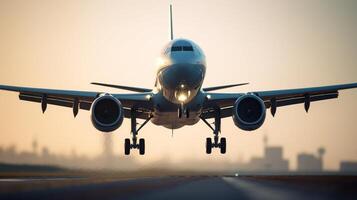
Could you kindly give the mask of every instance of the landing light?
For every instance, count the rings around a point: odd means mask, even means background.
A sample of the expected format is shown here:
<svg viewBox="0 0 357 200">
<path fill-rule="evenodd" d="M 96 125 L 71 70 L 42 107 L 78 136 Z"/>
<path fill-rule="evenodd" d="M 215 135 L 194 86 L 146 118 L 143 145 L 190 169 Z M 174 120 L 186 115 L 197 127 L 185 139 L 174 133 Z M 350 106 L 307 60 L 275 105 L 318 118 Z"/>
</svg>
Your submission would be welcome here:
<svg viewBox="0 0 357 200">
<path fill-rule="evenodd" d="M 182 103 L 186 102 L 189 98 L 191 94 L 191 91 L 189 90 L 176 90 L 175 93 L 175 97 L 178 101 Z"/>
<path fill-rule="evenodd" d="M 187 100 L 187 95 L 183 93 L 182 93 L 178 95 L 178 100 L 181 102 L 183 102 Z"/>
</svg>

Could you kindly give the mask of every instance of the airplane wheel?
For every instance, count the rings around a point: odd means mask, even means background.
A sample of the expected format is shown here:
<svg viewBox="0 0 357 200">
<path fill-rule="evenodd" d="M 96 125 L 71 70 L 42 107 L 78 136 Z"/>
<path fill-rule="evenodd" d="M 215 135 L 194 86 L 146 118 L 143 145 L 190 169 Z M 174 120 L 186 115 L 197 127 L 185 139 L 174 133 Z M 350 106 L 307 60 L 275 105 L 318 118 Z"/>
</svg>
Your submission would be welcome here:
<svg viewBox="0 0 357 200">
<path fill-rule="evenodd" d="M 210 138 L 206 138 L 206 152 L 207 154 L 211 154 L 212 150 L 212 139 Z"/>
<path fill-rule="evenodd" d="M 140 139 L 139 142 L 139 153 L 140 155 L 144 155 L 145 153 L 145 140 L 144 139 Z"/>
<path fill-rule="evenodd" d="M 226 138 L 222 137 L 220 141 L 220 150 L 221 154 L 225 154 L 226 152 Z"/>
<path fill-rule="evenodd" d="M 125 148 L 125 153 L 124 151 L 125 155 L 129 155 L 130 153 L 130 139 L 125 139 L 125 146 L 124 144 Z"/>
</svg>

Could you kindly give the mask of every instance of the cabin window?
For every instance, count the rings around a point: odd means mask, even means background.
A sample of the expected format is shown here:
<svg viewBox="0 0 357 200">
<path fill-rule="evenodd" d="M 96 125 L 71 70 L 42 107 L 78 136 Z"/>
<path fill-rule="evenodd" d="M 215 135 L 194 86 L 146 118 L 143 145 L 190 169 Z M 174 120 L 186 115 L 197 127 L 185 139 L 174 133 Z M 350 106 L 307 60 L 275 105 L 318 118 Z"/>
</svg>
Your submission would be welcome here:
<svg viewBox="0 0 357 200">
<path fill-rule="evenodd" d="M 191 46 L 172 46 L 171 49 L 172 52 L 177 51 L 193 51 L 193 47 Z"/>
</svg>

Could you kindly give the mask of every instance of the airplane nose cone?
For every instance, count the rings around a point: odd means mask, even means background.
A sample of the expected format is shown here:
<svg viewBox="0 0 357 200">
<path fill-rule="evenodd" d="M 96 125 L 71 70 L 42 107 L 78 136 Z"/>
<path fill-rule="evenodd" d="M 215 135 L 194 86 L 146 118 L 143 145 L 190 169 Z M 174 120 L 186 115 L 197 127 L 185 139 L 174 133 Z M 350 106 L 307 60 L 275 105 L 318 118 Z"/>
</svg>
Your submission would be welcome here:
<svg viewBox="0 0 357 200">
<path fill-rule="evenodd" d="M 184 87 L 187 89 L 197 89 L 201 84 L 203 80 L 204 73 L 202 65 L 194 64 L 176 64 L 169 67 L 162 72 L 161 81 L 163 86 L 168 89 L 176 89 L 180 87 Z"/>
</svg>

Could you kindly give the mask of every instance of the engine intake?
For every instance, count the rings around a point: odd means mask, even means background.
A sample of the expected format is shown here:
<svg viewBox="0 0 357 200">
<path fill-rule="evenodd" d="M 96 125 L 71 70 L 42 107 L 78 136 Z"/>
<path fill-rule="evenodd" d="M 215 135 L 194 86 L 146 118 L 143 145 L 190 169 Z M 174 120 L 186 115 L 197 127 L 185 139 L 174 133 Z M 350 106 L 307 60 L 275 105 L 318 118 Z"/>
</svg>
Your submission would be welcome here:
<svg viewBox="0 0 357 200">
<path fill-rule="evenodd" d="M 91 119 L 92 123 L 96 129 L 97 129 L 104 132 L 110 132 L 115 130 L 120 127 L 123 121 L 124 116 L 123 115 L 123 109 L 121 104 L 119 100 L 112 96 L 108 94 L 104 94 L 99 97 L 92 103 L 91 114 Z"/>
<path fill-rule="evenodd" d="M 255 95 L 251 94 L 247 94 L 242 96 L 236 100 L 234 107 L 233 114 L 233 120 L 236 126 L 243 130 L 250 131 L 258 129 L 264 123 L 266 114 L 266 108 L 264 103 L 260 98 Z"/>
</svg>

